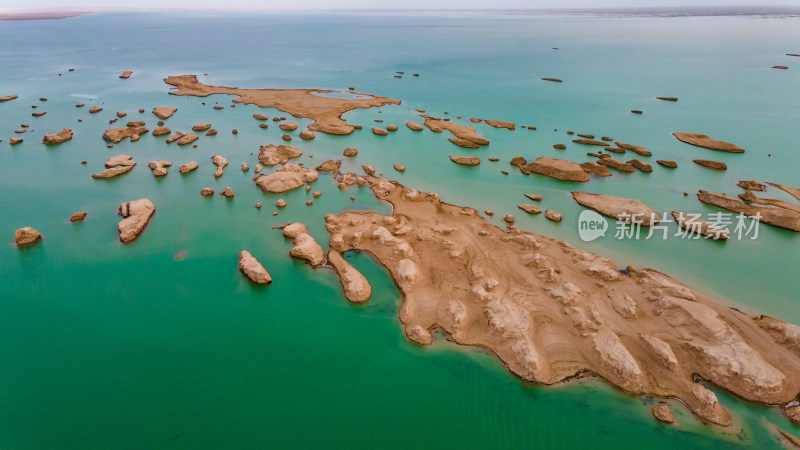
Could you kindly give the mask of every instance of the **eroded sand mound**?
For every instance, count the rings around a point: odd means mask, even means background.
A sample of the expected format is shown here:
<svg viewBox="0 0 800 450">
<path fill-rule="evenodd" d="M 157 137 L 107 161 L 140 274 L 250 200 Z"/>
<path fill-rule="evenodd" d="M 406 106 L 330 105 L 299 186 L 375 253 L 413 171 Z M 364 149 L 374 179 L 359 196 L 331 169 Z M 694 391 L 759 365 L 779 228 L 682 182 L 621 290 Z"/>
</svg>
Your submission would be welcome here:
<svg viewBox="0 0 800 450">
<path fill-rule="evenodd" d="M 422 345 L 431 343 L 431 328 L 440 327 L 458 343 L 485 347 L 496 353 L 512 372 L 529 381 L 552 384 L 586 373 L 593 373 L 629 392 L 682 399 L 699 417 L 727 426 L 732 420 L 713 392 L 694 380 L 704 379 L 746 399 L 776 405 L 792 402 L 800 390 L 800 328 L 771 318 L 756 318 L 731 309 L 657 271 L 628 267 L 623 275 L 610 260 L 545 237 L 525 232 L 505 232 L 479 217 L 475 210 L 441 203 L 437 195 L 423 193 L 380 178 L 367 178 L 376 197 L 393 204 L 393 215 L 385 216 L 372 212 L 350 212 L 326 216 L 331 248 L 341 253 L 352 249 L 368 252 L 387 268 L 405 296 L 399 315 L 407 339 Z"/>
</svg>

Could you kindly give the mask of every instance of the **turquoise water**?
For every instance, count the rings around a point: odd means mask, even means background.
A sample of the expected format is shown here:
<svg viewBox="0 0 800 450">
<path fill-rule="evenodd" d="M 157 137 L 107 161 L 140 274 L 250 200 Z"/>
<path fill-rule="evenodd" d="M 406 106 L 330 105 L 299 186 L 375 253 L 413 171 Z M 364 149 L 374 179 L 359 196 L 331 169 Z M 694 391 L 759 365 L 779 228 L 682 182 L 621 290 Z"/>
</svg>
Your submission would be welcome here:
<svg viewBox="0 0 800 450">
<path fill-rule="evenodd" d="M 293 140 L 308 165 L 339 157 L 345 147 L 358 147 L 359 155 L 342 163 L 345 171 L 368 164 L 406 185 L 439 193 L 445 202 L 495 210 L 494 224 L 506 213 L 516 214 L 519 228 L 570 242 L 628 265 L 657 268 L 727 303 L 799 323 L 797 268 L 800 261 L 800 235 L 764 225 L 754 241 L 618 240 L 608 237 L 584 244 L 577 236 L 578 207 L 568 191 L 579 190 L 638 198 L 657 210 L 712 211 L 693 198 L 698 188 L 737 194 L 736 180 L 753 179 L 797 186 L 800 157 L 795 130 L 800 120 L 800 59 L 783 55 L 800 52 L 800 19 L 755 17 L 677 18 L 501 15 L 365 14 L 163 14 L 103 14 L 64 20 L 0 24 L 0 95 L 19 94 L 19 100 L 0 104 L 0 237 L 0 378 L 0 448 L 441 447 L 735 448 L 780 446 L 765 426 L 768 420 L 800 437 L 800 431 L 774 410 L 747 404 L 718 392 L 721 401 L 735 413 L 741 432 L 728 433 L 700 423 L 676 403 L 680 425 L 666 428 L 650 418 L 646 399 L 627 396 L 594 379 L 552 388 L 527 385 L 508 374 L 492 356 L 439 340 L 432 348 L 416 348 L 404 340 L 396 317 L 401 295 L 384 270 L 363 254 L 349 257 L 373 284 L 374 296 L 366 306 L 349 305 L 331 271 L 310 269 L 286 256 L 291 246 L 273 227 L 300 219 L 321 243 L 328 241 L 322 216 L 352 208 L 390 212 L 364 189 L 339 190 L 326 174 L 313 187 L 325 193 L 309 208 L 302 190 L 280 196 L 290 204 L 273 218 L 275 196 L 263 195 L 238 168 L 243 161 L 254 167 L 259 145 L 282 142 L 277 124 L 261 130 L 251 114 L 288 115 L 275 110 L 230 104 L 230 97 L 168 97 L 164 76 L 193 73 L 207 84 L 253 88 L 314 88 L 360 92 L 402 99 L 402 105 L 346 113 L 345 119 L 366 129 L 346 137 L 318 134 L 314 141 Z M 585 162 L 588 149 L 570 142 L 566 130 L 609 136 L 652 149 L 653 174 L 616 175 L 578 185 L 517 173 L 506 163 L 512 156 L 553 156 Z M 476 151 L 455 147 L 442 135 L 405 129 L 381 138 L 368 132 L 375 118 L 400 125 L 415 118 L 415 107 L 433 114 L 506 120 L 539 128 L 513 131 L 475 125 L 492 144 Z M 107 149 L 100 137 L 117 110 L 155 126 L 150 110 L 158 105 L 180 108 L 166 125 L 185 132 L 196 122 L 211 122 L 219 135 L 199 138 L 197 149 L 176 147 L 150 135 Z M 130 245 L 118 244 L 116 210 L 120 202 L 149 197 L 158 209 L 142 238 Z M 237 252 L 248 248 L 268 269 L 276 281 L 266 289 L 249 285 L 236 270 Z M 676 142 L 671 131 L 701 132 L 742 146 L 746 154 L 721 154 Z M 91 180 L 107 156 L 128 153 L 140 164 L 130 173 L 112 181 Z M 525 192 L 544 194 L 542 206 L 565 214 L 560 225 L 516 210 Z M 42 244 L 20 250 L 13 246 L 13 229 L 32 225 L 45 235 Z M 42 133 L 73 128 L 75 139 L 52 149 L 40 144 Z M 156 180 L 145 165 L 156 158 L 174 162 L 170 175 Z M 234 188 L 235 200 L 199 197 L 203 186 Z M 690 163 L 695 157 L 727 161 L 728 172 L 711 172 Z M 469 169 L 449 162 L 448 155 L 480 155 L 483 164 Z M 231 161 L 224 176 L 214 180 L 210 156 L 224 154 Z M 8 147 L 7 140 L 23 122 L 33 129 L 19 146 Z M 193 160 L 202 163 L 197 171 L 180 177 L 176 165 Z M 90 213 L 85 223 L 69 224 L 68 216 L 79 209 Z M 655 159 L 673 159 L 681 166 L 673 172 L 654 164 Z M 678 103 L 659 102 L 654 96 L 677 96 Z M 49 114 L 32 119 L 33 104 Z M 395 162 L 407 166 L 403 175 L 390 169 Z M 134 70 L 130 80 L 117 79 L 122 70 Z M 560 77 L 565 83 L 547 83 L 540 77 Z M 90 116 L 91 105 L 105 110 Z"/>
</svg>

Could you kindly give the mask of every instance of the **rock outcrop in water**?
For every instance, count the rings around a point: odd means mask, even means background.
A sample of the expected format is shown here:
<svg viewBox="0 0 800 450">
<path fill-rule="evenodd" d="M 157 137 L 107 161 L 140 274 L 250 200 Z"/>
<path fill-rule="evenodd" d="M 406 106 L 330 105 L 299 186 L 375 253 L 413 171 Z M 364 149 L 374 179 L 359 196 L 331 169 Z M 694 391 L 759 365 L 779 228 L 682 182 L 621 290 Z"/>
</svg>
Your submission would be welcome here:
<svg viewBox="0 0 800 450">
<path fill-rule="evenodd" d="M 694 159 L 693 162 L 699 165 L 710 169 L 723 171 L 727 170 L 727 165 L 723 162 L 713 160 L 699 159 Z"/>
<path fill-rule="evenodd" d="M 271 283 L 272 279 L 270 275 L 260 262 L 250 253 L 246 249 L 239 252 L 239 269 L 252 283 L 259 285 L 266 285 Z"/>
<path fill-rule="evenodd" d="M 494 120 L 485 119 L 484 122 L 489 125 L 496 128 L 503 128 L 511 130 L 515 130 L 515 124 L 511 122 L 507 122 Z"/>
<path fill-rule="evenodd" d="M 346 299 L 354 303 L 365 303 L 371 296 L 372 291 L 370 285 L 366 278 L 356 269 L 345 260 L 340 253 L 335 250 L 329 250 L 327 256 L 327 262 L 335 270 L 338 275 L 343 288 L 343 291 Z"/>
<path fill-rule="evenodd" d="M 281 123 L 279 126 L 280 129 L 286 131 L 292 131 L 297 129 L 299 125 L 295 122 L 287 121 L 288 122 Z"/>
<path fill-rule="evenodd" d="M 153 109 L 152 113 L 162 120 L 165 120 L 171 117 L 177 110 L 177 108 L 169 107 L 157 107 Z"/>
<path fill-rule="evenodd" d="M 52 133 L 48 133 L 44 134 L 43 139 L 43 145 L 55 145 L 63 143 L 68 141 L 72 139 L 73 133 L 70 128 L 64 128 L 59 132 L 54 134 Z"/>
<path fill-rule="evenodd" d="M 99 179 L 103 179 L 112 178 L 131 171 L 136 164 L 130 155 L 118 155 L 109 158 L 105 164 L 106 170 L 92 175 L 92 178 Z"/>
<path fill-rule="evenodd" d="M 401 104 L 400 100 L 360 93 L 358 98 L 343 98 L 325 97 L 318 94 L 327 94 L 335 91 L 315 89 L 245 89 L 204 85 L 198 81 L 196 75 L 183 75 L 165 78 L 164 82 L 175 87 L 169 94 L 205 97 L 214 94 L 222 94 L 235 95 L 234 103 L 252 104 L 265 108 L 274 108 L 300 118 L 307 118 L 314 121 L 307 129 L 314 131 L 337 135 L 347 135 L 356 130 L 340 117 L 346 112 L 357 109 L 369 108 L 392 104 Z"/>
<path fill-rule="evenodd" d="M 416 122 L 412 121 L 408 121 L 407 120 L 406 125 L 410 130 L 415 131 L 421 131 L 425 128 L 422 125 Z"/>
<path fill-rule="evenodd" d="M 652 408 L 652 414 L 657 420 L 661 422 L 670 424 L 674 422 L 674 417 L 670 409 L 667 404 L 663 403 L 659 403 Z"/>
<path fill-rule="evenodd" d="M 612 168 L 620 172 L 625 173 L 631 173 L 635 172 L 635 166 L 628 162 L 623 162 L 611 157 L 607 157 L 598 159 L 597 163 L 604 166 Z"/>
<path fill-rule="evenodd" d="M 362 176 L 351 173 L 346 173 L 338 176 L 337 179 L 338 185 L 338 189 L 343 190 L 356 184 L 359 187 L 366 185 L 366 179 Z"/>
<path fill-rule="evenodd" d="M 4 96 L 0 97 L 0 103 L 1 103 L 13 100 L 18 98 L 18 95 L 6 95 L 8 96 Z"/>
<path fill-rule="evenodd" d="M 316 168 L 317 171 L 322 172 L 338 172 L 341 165 L 341 161 L 337 160 L 326 160 Z"/>
<path fill-rule="evenodd" d="M 550 220 L 554 222 L 561 222 L 563 217 L 563 215 L 553 210 L 546 210 L 545 213 L 545 217 L 549 220 Z"/>
<path fill-rule="evenodd" d="M 518 167 L 523 174 L 533 173 L 543 175 L 563 181 L 586 182 L 590 180 L 589 176 L 583 168 L 578 164 L 568 160 L 562 159 L 555 159 L 543 156 L 538 158 L 534 161 L 528 164 L 523 158 L 512 160 L 512 164 Z"/>
<path fill-rule="evenodd" d="M 155 211 L 155 207 L 151 201 L 145 197 L 137 200 L 120 204 L 119 213 L 123 218 L 118 225 L 120 240 L 124 243 L 128 243 L 133 241 L 139 237 L 150 220 Z"/>
<path fill-rule="evenodd" d="M 455 163 L 460 165 L 467 166 L 476 166 L 480 164 L 480 160 L 478 157 L 456 156 L 450 156 L 450 160 Z"/>
<path fill-rule="evenodd" d="M 324 254 L 323 250 L 310 234 L 304 224 L 297 222 L 282 226 L 284 236 L 293 240 L 293 247 L 290 251 L 291 256 L 308 261 L 313 266 L 318 266 L 323 263 Z"/>
<path fill-rule="evenodd" d="M 541 213 L 541 209 L 533 205 L 529 204 L 520 204 L 516 206 L 522 210 L 529 214 L 533 214 L 533 215 Z"/>
<path fill-rule="evenodd" d="M 748 180 L 742 180 L 737 183 L 737 186 L 747 190 L 758 191 L 765 191 L 765 186 L 761 184 L 756 181 Z"/>
<path fill-rule="evenodd" d="M 609 144 L 605 142 L 593 140 L 591 139 L 576 139 L 571 142 L 586 145 L 600 146 L 604 147 L 609 146 Z"/>
<path fill-rule="evenodd" d="M 170 135 L 166 140 L 165 142 L 169 144 L 176 141 L 180 139 L 185 135 L 184 133 L 179 131 L 176 131 Z"/>
<path fill-rule="evenodd" d="M 639 159 L 632 159 L 626 162 L 631 165 L 637 169 L 643 172 L 652 172 L 652 169 L 653 170 L 651 165 Z"/>
<path fill-rule="evenodd" d="M 300 187 L 307 183 L 312 183 L 318 179 L 319 175 L 316 170 L 307 169 L 301 166 L 294 164 L 288 163 L 278 168 L 275 172 L 268 174 L 262 174 L 252 180 L 263 192 L 275 194 L 286 192 Z"/>
<path fill-rule="evenodd" d="M 620 148 L 634 152 L 641 156 L 650 156 L 653 154 L 644 147 L 640 146 L 617 141 L 615 144 Z"/>
<path fill-rule="evenodd" d="M 677 168 L 678 166 L 676 162 L 675 161 L 667 160 L 657 160 L 656 162 L 660 165 L 664 167 L 671 168 Z"/>
<path fill-rule="evenodd" d="M 218 178 L 222 176 L 224 172 L 224 168 L 228 165 L 228 160 L 224 157 L 220 155 L 216 155 L 211 158 L 212 162 L 217 168 L 214 174 L 215 178 Z"/>
<path fill-rule="evenodd" d="M 286 163 L 291 159 L 296 158 L 302 155 L 301 151 L 295 147 L 288 145 L 280 145 L 276 146 L 271 144 L 266 146 L 261 146 L 258 157 L 259 162 L 265 166 L 272 166 Z"/>
<path fill-rule="evenodd" d="M 38 230 L 31 227 L 24 227 L 19 229 L 15 230 L 14 236 L 17 247 L 22 247 L 32 245 L 39 242 L 42 238 L 42 237 Z"/>
<path fill-rule="evenodd" d="M 606 216 L 625 222 L 635 221 L 645 227 L 648 227 L 661 220 L 661 216 L 657 212 L 638 200 L 611 196 L 607 195 L 581 192 L 572 192 L 573 199 L 581 205 L 594 210 Z"/>
<path fill-rule="evenodd" d="M 505 232 L 480 218 L 475 210 L 441 203 L 437 194 L 422 193 L 379 178 L 367 178 L 376 197 L 393 205 L 392 216 L 353 211 L 326 216 L 331 248 L 339 252 L 356 250 L 369 253 L 387 269 L 405 296 L 398 316 L 407 339 L 421 345 L 430 345 L 432 328 L 442 329 L 456 343 L 486 348 L 498 356 L 511 372 L 526 380 L 547 384 L 558 383 L 580 375 L 594 374 L 633 394 L 680 398 L 696 415 L 717 424 L 730 425 L 731 417 L 704 383 L 715 385 L 745 399 L 771 405 L 787 405 L 800 393 L 800 354 L 797 343 L 784 337 L 798 327 L 778 321 L 768 331 L 760 320 L 725 306 L 667 276 L 651 270 L 628 267 L 623 275 L 610 260 L 545 237 L 518 231 Z"/>
<path fill-rule="evenodd" d="M 737 153 L 744 153 L 745 150 L 733 144 L 726 142 L 713 139 L 706 135 L 701 134 L 678 132 L 674 132 L 673 135 L 679 140 L 685 143 L 700 147 L 724 152 Z"/>
<path fill-rule="evenodd" d="M 478 135 L 475 128 L 462 125 L 442 120 L 431 118 L 426 118 L 423 124 L 435 133 L 440 133 L 444 130 L 450 131 L 456 139 L 450 139 L 454 144 L 468 148 L 477 148 L 483 145 L 489 145 L 490 141 Z"/>
<path fill-rule="evenodd" d="M 761 222 L 771 225 L 790 230 L 800 232 L 800 213 L 787 208 L 761 207 L 750 205 L 738 198 L 715 192 L 700 190 L 697 196 L 701 202 L 737 213 L 741 213 L 749 217 L 759 216 Z"/>
<path fill-rule="evenodd" d="M 458 146 L 465 148 L 475 149 L 480 148 L 480 145 L 472 141 L 464 139 L 454 138 L 448 138 L 448 141 Z"/>
<path fill-rule="evenodd" d="M 177 140 L 176 144 L 180 146 L 182 146 L 190 144 L 199 139 L 199 137 L 193 133 L 190 132 L 183 135 Z"/>
<path fill-rule="evenodd" d="M 611 172 L 607 167 L 596 162 L 586 162 L 580 164 L 581 168 L 588 174 L 591 174 L 600 177 L 605 177 L 612 176 Z"/>
<path fill-rule="evenodd" d="M 148 132 L 149 130 L 138 122 L 130 122 L 128 126 L 108 129 L 102 135 L 103 140 L 116 144 L 127 138 L 134 140 L 135 135 L 137 137 Z M 168 128 L 167 130 L 164 134 L 169 133 Z"/>
<path fill-rule="evenodd" d="M 152 171 L 154 176 L 159 177 L 166 176 L 168 173 L 168 168 L 172 166 L 172 162 L 164 160 L 155 160 L 157 161 L 152 161 L 147 165 Z"/>
<path fill-rule="evenodd" d="M 188 173 L 192 171 L 197 169 L 200 165 L 195 161 L 190 161 L 190 162 L 183 164 L 182 163 L 179 167 L 179 172 L 182 174 Z"/>
</svg>

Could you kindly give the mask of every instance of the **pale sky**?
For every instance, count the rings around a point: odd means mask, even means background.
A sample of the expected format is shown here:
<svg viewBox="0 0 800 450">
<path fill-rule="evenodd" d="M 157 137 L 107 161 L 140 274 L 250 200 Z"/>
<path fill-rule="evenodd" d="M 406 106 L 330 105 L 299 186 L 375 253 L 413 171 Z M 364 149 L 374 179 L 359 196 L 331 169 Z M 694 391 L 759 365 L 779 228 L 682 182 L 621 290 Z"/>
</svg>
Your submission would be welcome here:
<svg viewBox="0 0 800 450">
<path fill-rule="evenodd" d="M 289 1 L 217 0 L 138 0 L 134 2 L 117 3 L 106 0 L 0 0 L 0 10 L 15 8 L 33 9 L 42 8 L 65 8 L 69 9 L 94 8 L 193 9 L 224 9 L 228 10 L 243 9 L 258 9 L 269 10 L 328 9 L 332 10 L 349 9 L 520 9 L 645 7 L 730 6 L 742 6 L 763 7 L 763 5 L 800 7 L 800 0 L 718 0 L 556 0 L 400 0 L 293 0 Z"/>
</svg>

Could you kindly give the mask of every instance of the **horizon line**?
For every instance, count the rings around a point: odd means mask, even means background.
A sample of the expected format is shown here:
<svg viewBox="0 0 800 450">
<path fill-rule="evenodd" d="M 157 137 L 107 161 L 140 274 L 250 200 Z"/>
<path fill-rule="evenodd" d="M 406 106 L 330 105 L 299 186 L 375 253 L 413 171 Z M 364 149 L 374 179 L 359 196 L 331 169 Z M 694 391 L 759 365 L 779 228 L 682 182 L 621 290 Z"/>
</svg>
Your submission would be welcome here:
<svg viewBox="0 0 800 450">
<path fill-rule="evenodd" d="M 237 7 L 229 8 L 153 7 L 34 7 L 18 7 L 0 8 L 0 13 L 19 12 L 60 11 L 68 12 L 85 11 L 195 11 L 235 12 L 242 11 L 246 12 L 259 11 L 271 12 L 276 11 L 313 11 L 334 12 L 338 11 L 351 12 L 390 11 L 430 11 L 441 12 L 464 11 L 576 11 L 641 10 L 702 10 L 706 9 L 719 10 L 749 10 L 756 11 L 768 9 L 793 10 L 800 10 L 800 5 L 768 5 L 701 5 L 673 6 L 669 5 L 659 6 L 614 6 L 582 7 L 578 6 L 556 7 L 540 7 L 534 8 L 522 7 L 480 8 L 476 7 L 452 8 L 349 8 L 259 8 Z"/>
<path fill-rule="evenodd" d="M 611 14 L 654 14 L 661 13 L 677 15 L 704 16 L 777 14 L 800 15 L 800 6 L 773 5 L 744 6 L 740 5 L 693 5 L 689 6 L 629 6 L 534 8 L 348 8 L 296 8 L 292 9 L 258 8 L 171 8 L 149 7 L 136 8 L 124 7 L 77 8 L 73 7 L 48 7 L 36 8 L 20 7 L 0 9 L 0 22 L 58 19 L 105 13 L 142 13 L 146 12 L 161 13 L 243 13 L 247 12 L 266 13 L 436 13 L 524 12 L 535 13 L 584 14 L 600 13 Z"/>
</svg>

